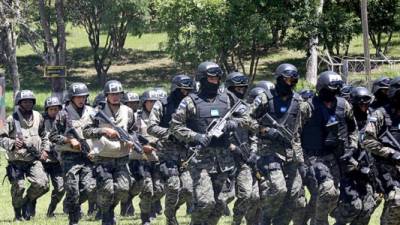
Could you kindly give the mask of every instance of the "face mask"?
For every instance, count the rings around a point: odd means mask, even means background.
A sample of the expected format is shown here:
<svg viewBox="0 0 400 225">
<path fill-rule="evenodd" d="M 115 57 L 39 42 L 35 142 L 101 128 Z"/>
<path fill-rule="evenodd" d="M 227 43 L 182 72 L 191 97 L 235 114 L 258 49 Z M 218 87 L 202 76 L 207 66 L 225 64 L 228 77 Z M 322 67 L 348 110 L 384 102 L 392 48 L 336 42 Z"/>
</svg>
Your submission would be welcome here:
<svg viewBox="0 0 400 225">
<path fill-rule="evenodd" d="M 201 82 L 201 93 L 202 93 L 207 96 L 205 97 L 211 98 L 215 97 L 217 95 L 219 87 L 219 82 L 216 84 L 210 83 L 205 79 L 204 78 Z"/>
<path fill-rule="evenodd" d="M 319 97 L 322 101 L 327 102 L 333 102 L 336 98 L 336 91 L 332 91 L 324 88 L 325 89 L 322 89 L 319 93 Z"/>
<path fill-rule="evenodd" d="M 384 103 L 388 103 L 389 99 L 387 95 L 388 94 L 386 94 L 383 92 L 379 90 L 375 95 L 376 98 L 378 102 L 380 102 L 384 104 Z"/>
<path fill-rule="evenodd" d="M 292 90 L 294 86 L 295 85 L 289 85 L 284 81 L 282 77 L 280 77 L 277 79 L 276 90 L 277 94 L 281 96 L 288 96 L 292 94 Z"/>
</svg>

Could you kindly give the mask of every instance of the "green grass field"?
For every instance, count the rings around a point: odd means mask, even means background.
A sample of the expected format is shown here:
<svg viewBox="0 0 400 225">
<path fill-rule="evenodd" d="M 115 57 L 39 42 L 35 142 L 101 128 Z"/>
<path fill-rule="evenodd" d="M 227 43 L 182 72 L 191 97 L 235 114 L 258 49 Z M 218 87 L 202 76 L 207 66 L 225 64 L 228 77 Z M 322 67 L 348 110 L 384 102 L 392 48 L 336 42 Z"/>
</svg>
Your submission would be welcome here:
<svg viewBox="0 0 400 225">
<path fill-rule="evenodd" d="M 168 87 L 168 80 L 174 75 L 182 71 L 168 56 L 160 47 L 167 37 L 165 33 L 143 34 L 140 38 L 128 36 L 124 52 L 120 58 L 115 60 L 109 71 L 109 78 L 121 80 L 125 88 L 141 93 L 146 89 L 158 84 Z M 76 81 L 86 82 L 91 90 L 91 100 L 102 89 L 98 86 L 91 56 L 91 50 L 84 30 L 78 27 L 68 26 L 67 49 L 67 61 L 68 71 L 67 84 Z M 37 110 L 43 110 L 43 103 L 45 98 L 50 95 L 50 83 L 43 76 L 42 60 L 34 53 L 28 45 L 21 45 L 18 50 L 18 57 L 22 88 L 33 89 L 37 97 Z M 61 206 L 57 210 L 57 218 L 47 219 L 45 215 L 50 198 L 50 192 L 38 201 L 37 217 L 32 221 L 13 223 L 12 220 L 14 216 L 11 202 L 9 181 L 6 179 L 0 187 L 0 198 L 1 202 L 0 213 L 0 224 L 47 224 L 52 225 L 67 224 L 67 217 L 61 214 Z M 260 60 L 257 80 L 266 79 L 272 79 L 272 73 L 279 63 L 287 62 L 295 64 L 303 75 L 305 71 L 305 52 L 282 49 L 273 51 Z M 393 45 L 389 52 L 388 56 L 400 56 L 400 33 L 396 33 L 393 37 Z M 362 40 L 359 35 L 352 42 L 350 49 L 350 55 L 362 55 Z M 6 96 L 7 112 L 10 113 L 13 109 L 11 85 L 8 80 Z M 118 224 L 140 224 L 139 215 L 129 218 L 119 218 Z M 185 216 L 185 207 L 178 212 L 178 220 L 183 224 L 189 224 L 189 217 Z M 377 72 L 373 72 L 373 76 L 385 75 L 396 76 L 399 72 L 388 69 Z M 0 158 L 0 178 L 4 177 L 6 161 L 3 153 Z M 372 218 L 370 224 L 378 225 L 382 207 L 381 205 Z M 99 224 L 98 220 L 94 221 L 90 218 L 84 217 L 80 224 Z M 364 80 L 364 74 L 352 76 L 350 80 Z M 164 216 L 157 218 L 152 224 L 164 224 Z M 298 83 L 298 89 L 310 86 L 302 80 Z M 224 217 L 219 224 L 230 224 L 231 218 Z M 136 210 L 139 210 L 138 203 L 138 197 L 135 201 Z M 83 209 L 87 209 L 86 203 Z M 190 73 L 194 71 L 185 71 Z"/>
</svg>

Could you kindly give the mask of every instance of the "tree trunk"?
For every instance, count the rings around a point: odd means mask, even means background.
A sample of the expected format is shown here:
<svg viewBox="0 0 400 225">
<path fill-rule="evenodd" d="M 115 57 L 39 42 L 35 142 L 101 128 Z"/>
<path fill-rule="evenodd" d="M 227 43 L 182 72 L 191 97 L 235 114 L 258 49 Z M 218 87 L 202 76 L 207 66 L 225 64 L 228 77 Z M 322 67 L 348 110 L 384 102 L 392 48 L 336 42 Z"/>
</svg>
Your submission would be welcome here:
<svg viewBox="0 0 400 225">
<path fill-rule="evenodd" d="M 7 63 L 8 71 L 13 81 L 13 92 L 15 97 L 16 93 L 20 90 L 20 84 L 17 59 L 16 53 L 17 43 L 17 35 L 12 25 L 9 26 L 9 27 L 5 29 L 7 33 L 6 35 L 7 37 L 6 43 L 7 47 L 6 46 L 7 54 Z"/>
<path fill-rule="evenodd" d="M 56 14 L 57 34 L 57 47 L 58 45 L 57 53 L 58 65 L 62 65 L 62 66 L 66 65 L 66 35 L 65 31 L 64 10 L 64 4 L 63 0 L 56 0 L 55 5 Z M 52 80 L 52 83 L 53 95 L 57 96 L 59 99 L 63 100 L 64 95 L 63 94 L 66 85 L 65 80 L 65 78 L 56 78 Z"/>
<path fill-rule="evenodd" d="M 314 36 L 310 38 L 309 43 L 309 51 L 310 55 L 309 60 L 307 64 L 306 80 L 313 85 L 316 85 L 317 81 L 318 67 L 318 54 L 317 47 L 319 42 L 318 37 L 319 36 Z M 319 18 L 322 13 L 323 6 L 324 4 L 324 0 L 320 0 L 320 3 L 317 12 L 317 18 Z"/>
</svg>

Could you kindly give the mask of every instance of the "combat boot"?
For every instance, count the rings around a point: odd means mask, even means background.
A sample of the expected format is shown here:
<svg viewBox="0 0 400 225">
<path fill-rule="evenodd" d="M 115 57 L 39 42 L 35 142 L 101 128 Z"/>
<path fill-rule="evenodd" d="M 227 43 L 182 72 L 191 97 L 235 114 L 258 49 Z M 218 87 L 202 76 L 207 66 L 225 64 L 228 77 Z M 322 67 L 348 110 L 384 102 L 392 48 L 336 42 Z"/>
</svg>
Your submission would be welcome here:
<svg viewBox="0 0 400 225">
<path fill-rule="evenodd" d="M 68 209 L 69 211 L 69 215 L 68 213 L 69 221 L 69 225 L 78 225 L 78 223 L 80 219 L 80 209 L 74 209 L 70 208 Z"/>
<path fill-rule="evenodd" d="M 54 212 L 56 209 L 57 205 L 57 201 L 55 199 L 51 199 L 51 201 L 48 208 L 47 212 L 46 216 L 47 214 L 47 217 L 54 217 L 55 215 L 54 216 Z"/>
<path fill-rule="evenodd" d="M 97 206 L 95 202 L 89 201 L 89 203 L 87 215 L 92 216 L 96 210 Z"/>
<path fill-rule="evenodd" d="M 28 200 L 23 204 L 22 211 L 22 215 L 25 220 L 29 220 L 31 219 L 32 213 L 31 215 L 34 206 L 32 202 L 29 200 Z"/>
<path fill-rule="evenodd" d="M 154 202 L 154 210 L 156 214 L 161 215 L 162 213 L 162 209 L 161 200 L 158 200 Z"/>
<path fill-rule="evenodd" d="M 150 225 L 150 217 L 148 213 L 141 213 L 141 215 L 142 225 Z"/>
<path fill-rule="evenodd" d="M 24 221 L 23 217 L 22 216 L 22 209 L 20 208 L 14 208 L 15 216 L 14 221 Z"/>
</svg>

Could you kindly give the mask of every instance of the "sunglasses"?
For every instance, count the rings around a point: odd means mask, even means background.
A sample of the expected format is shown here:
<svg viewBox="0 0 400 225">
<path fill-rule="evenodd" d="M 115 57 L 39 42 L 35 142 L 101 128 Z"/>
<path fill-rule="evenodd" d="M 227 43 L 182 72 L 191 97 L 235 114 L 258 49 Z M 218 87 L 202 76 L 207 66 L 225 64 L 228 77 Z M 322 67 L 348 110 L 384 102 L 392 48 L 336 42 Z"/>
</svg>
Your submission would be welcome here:
<svg viewBox="0 0 400 225">
<path fill-rule="evenodd" d="M 281 75 L 287 77 L 295 78 L 298 79 L 299 77 L 299 73 L 297 71 L 291 70 L 286 70 L 282 72 Z"/>
<path fill-rule="evenodd" d="M 178 85 L 179 88 L 192 89 L 193 89 L 193 80 L 191 79 L 184 79 L 180 80 L 180 81 Z"/>
<path fill-rule="evenodd" d="M 338 81 L 333 81 L 329 82 L 328 86 L 330 87 L 328 88 L 335 89 L 341 89 L 343 87 L 344 83 L 342 80 L 336 80 Z"/>
<path fill-rule="evenodd" d="M 248 85 L 249 79 L 247 77 L 243 76 L 235 76 L 237 77 L 233 77 L 232 80 L 235 85 Z"/>
<path fill-rule="evenodd" d="M 219 67 L 211 67 L 213 68 L 208 68 L 206 71 L 207 75 L 210 76 L 222 76 L 223 72 Z"/>
</svg>

